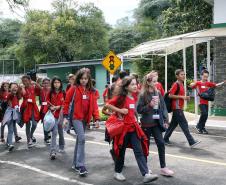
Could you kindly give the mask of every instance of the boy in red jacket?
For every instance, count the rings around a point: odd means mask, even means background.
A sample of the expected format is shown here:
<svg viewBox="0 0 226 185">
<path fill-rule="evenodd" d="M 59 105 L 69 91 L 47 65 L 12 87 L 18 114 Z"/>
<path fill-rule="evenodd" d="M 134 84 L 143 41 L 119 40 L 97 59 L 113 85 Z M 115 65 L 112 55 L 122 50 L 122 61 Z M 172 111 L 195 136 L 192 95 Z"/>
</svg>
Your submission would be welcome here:
<svg viewBox="0 0 226 185">
<path fill-rule="evenodd" d="M 191 148 L 193 148 L 198 144 L 201 142 L 199 141 L 194 140 L 194 139 L 190 133 L 187 120 L 186 119 L 183 111 L 184 103 L 185 100 L 190 100 L 190 97 L 185 95 L 184 85 L 183 85 L 185 78 L 185 72 L 181 69 L 179 69 L 175 71 L 175 73 L 177 80 L 172 86 L 172 87 L 169 92 L 169 98 L 173 99 L 172 100 L 172 107 L 173 113 L 171 122 L 169 127 L 166 132 L 164 137 L 165 143 L 165 144 L 169 145 L 170 143 L 169 139 L 175 128 L 179 125 L 181 128 L 183 132 L 186 137 L 189 144 Z"/>
<path fill-rule="evenodd" d="M 190 85 L 192 89 L 193 89 L 197 88 L 198 94 L 200 94 L 206 91 L 210 88 L 214 88 L 223 85 L 226 81 L 216 84 L 217 83 L 209 82 L 208 80 L 209 76 L 209 72 L 207 70 L 203 70 L 201 74 L 201 81 L 194 82 Z M 196 128 L 199 134 L 208 134 L 208 132 L 205 127 L 206 122 L 208 118 L 208 101 L 201 98 L 200 97 L 199 104 L 200 111 L 201 113 L 200 118 L 198 124 L 197 122 Z"/>
</svg>

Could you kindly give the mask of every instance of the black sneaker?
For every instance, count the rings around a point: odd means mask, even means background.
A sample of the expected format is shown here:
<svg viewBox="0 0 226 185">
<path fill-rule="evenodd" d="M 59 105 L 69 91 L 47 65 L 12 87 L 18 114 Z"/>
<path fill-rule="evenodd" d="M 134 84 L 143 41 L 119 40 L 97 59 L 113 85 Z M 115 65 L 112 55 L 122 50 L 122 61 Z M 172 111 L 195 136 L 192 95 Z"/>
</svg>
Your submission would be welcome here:
<svg viewBox="0 0 226 185">
<path fill-rule="evenodd" d="M 79 173 L 80 176 L 85 176 L 87 173 L 88 175 L 88 173 L 87 169 L 83 166 L 81 168 L 80 166 Z"/>
<path fill-rule="evenodd" d="M 14 148 L 14 145 L 9 145 L 8 149 L 10 153 Z"/>
<path fill-rule="evenodd" d="M 36 138 L 34 137 L 30 138 L 32 139 L 32 143 L 35 144 L 36 144 Z"/>
<path fill-rule="evenodd" d="M 203 134 L 210 134 L 208 132 L 204 127 L 202 130 Z"/>
<path fill-rule="evenodd" d="M 70 130 L 67 130 L 67 134 L 70 134 Z"/>
<path fill-rule="evenodd" d="M 50 154 L 50 158 L 51 160 L 55 160 L 56 158 L 56 153 L 54 152 Z"/>
<path fill-rule="evenodd" d="M 195 148 L 200 142 L 201 144 L 201 141 L 195 141 L 195 143 L 189 146 L 192 148 Z"/>
<path fill-rule="evenodd" d="M 203 134 L 203 130 L 202 130 L 196 126 L 197 127 L 195 127 L 198 133 L 199 134 Z"/>
<path fill-rule="evenodd" d="M 168 140 L 165 140 L 164 138 L 165 145 L 170 146 L 173 144 Z"/>
<path fill-rule="evenodd" d="M 18 143 L 22 138 L 18 136 L 15 137 L 15 142 Z"/>
</svg>

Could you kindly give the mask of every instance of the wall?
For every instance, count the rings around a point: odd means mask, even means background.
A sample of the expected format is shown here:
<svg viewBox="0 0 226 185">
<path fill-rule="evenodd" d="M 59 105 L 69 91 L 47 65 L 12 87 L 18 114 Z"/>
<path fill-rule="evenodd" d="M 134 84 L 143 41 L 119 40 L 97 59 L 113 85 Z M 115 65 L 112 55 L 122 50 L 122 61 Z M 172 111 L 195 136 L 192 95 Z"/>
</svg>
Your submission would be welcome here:
<svg viewBox="0 0 226 185">
<path fill-rule="evenodd" d="M 219 82 L 226 80 L 226 38 L 216 38 L 214 41 L 214 66 L 215 64 L 214 73 L 214 81 L 218 83 Z M 216 96 L 213 105 L 212 113 L 215 115 L 226 116 L 226 99 L 225 95 L 226 91 L 226 85 L 223 85 L 225 86 L 216 89 Z"/>
<path fill-rule="evenodd" d="M 214 0 L 214 24 L 226 23 L 226 0 Z"/>
</svg>

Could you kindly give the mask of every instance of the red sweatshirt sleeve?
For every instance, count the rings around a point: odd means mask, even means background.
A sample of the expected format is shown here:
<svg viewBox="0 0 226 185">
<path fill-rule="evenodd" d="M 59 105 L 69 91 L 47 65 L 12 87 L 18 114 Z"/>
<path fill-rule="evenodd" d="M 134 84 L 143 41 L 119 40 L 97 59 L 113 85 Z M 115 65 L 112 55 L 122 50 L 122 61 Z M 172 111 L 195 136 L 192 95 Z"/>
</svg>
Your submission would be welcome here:
<svg viewBox="0 0 226 185">
<path fill-rule="evenodd" d="M 75 90 L 76 90 L 76 87 L 72 87 L 74 88 L 71 88 L 67 91 L 65 99 L 63 106 L 63 111 L 64 117 L 68 116 L 69 107 L 70 103 L 72 100 L 73 95 Z"/>
<path fill-rule="evenodd" d="M 40 96 L 41 90 L 40 86 L 35 85 L 35 92 L 36 96 Z"/>
<path fill-rule="evenodd" d="M 99 112 L 98 103 L 97 105 L 97 100 L 95 99 L 94 103 L 93 116 L 95 120 L 95 121 L 100 120 Z"/>
<path fill-rule="evenodd" d="M 161 83 L 160 84 L 160 92 L 163 97 L 165 93 L 165 92 Z"/>
<path fill-rule="evenodd" d="M 207 86 L 210 87 L 216 87 L 216 83 L 211 82 L 207 82 Z"/>
</svg>

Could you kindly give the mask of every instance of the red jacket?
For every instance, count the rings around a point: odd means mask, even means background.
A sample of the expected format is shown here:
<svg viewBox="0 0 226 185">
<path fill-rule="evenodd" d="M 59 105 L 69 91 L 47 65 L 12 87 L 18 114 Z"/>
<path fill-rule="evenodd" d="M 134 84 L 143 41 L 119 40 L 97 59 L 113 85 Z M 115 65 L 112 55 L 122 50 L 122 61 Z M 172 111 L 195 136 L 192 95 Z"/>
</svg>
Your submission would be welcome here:
<svg viewBox="0 0 226 185">
<path fill-rule="evenodd" d="M 165 92 L 161 83 L 159 82 L 158 81 L 155 85 L 156 87 L 160 92 L 163 97 L 164 97 L 165 93 Z"/>
<path fill-rule="evenodd" d="M 123 146 L 124 139 L 127 133 L 132 131 L 136 132 L 137 135 L 141 142 L 143 151 L 145 156 L 148 156 L 149 152 L 149 149 L 148 140 L 145 134 L 141 128 L 136 121 L 135 116 L 135 102 L 134 100 L 130 100 L 130 98 L 126 97 L 126 99 L 124 105 L 123 105 L 118 108 L 125 108 L 129 110 L 128 114 L 124 116 L 123 121 L 124 119 L 124 129 L 122 134 L 114 137 L 114 146 L 113 146 L 116 156 L 119 156 L 120 148 L 122 146 Z M 120 97 L 115 97 L 108 102 L 108 103 L 112 105 L 116 106 L 117 99 Z M 131 149 L 131 144 L 129 143 L 130 144 L 126 147 L 130 147 Z M 133 129 L 131 130 L 131 127 L 133 127 Z M 110 137 L 112 138 L 111 135 Z M 132 105 L 134 106 L 131 106 Z"/>
<path fill-rule="evenodd" d="M 28 123 L 32 118 L 32 114 L 34 111 L 34 118 L 37 123 L 40 119 L 40 115 L 38 107 L 36 103 L 36 96 L 39 96 L 40 92 L 40 89 L 34 86 L 32 86 L 28 88 L 25 88 L 25 94 L 23 94 L 23 101 L 21 106 L 22 116 L 24 123 Z"/>
<path fill-rule="evenodd" d="M 7 100 L 9 94 L 10 93 L 5 91 L 1 93 L 0 96 L 0 100 L 4 101 L 8 101 Z"/>
<path fill-rule="evenodd" d="M 19 99 L 16 95 L 10 94 L 9 93 L 7 100 L 8 104 L 13 108 L 16 108 L 14 107 L 19 106 Z"/>
<path fill-rule="evenodd" d="M 47 103 L 49 99 L 49 94 L 50 90 L 48 88 L 47 90 L 43 89 L 42 89 L 40 93 L 41 106 L 40 110 L 41 118 L 43 119 L 45 114 L 47 113 L 48 109 L 48 105 Z"/>
<path fill-rule="evenodd" d="M 52 103 L 52 105 L 57 106 L 62 106 L 64 103 L 64 96 L 65 96 L 63 91 L 57 93 L 55 92 L 54 91 L 51 95 L 51 98 L 49 95 L 50 101 L 49 99 L 50 104 L 51 102 L 50 107 Z M 60 109 L 58 110 L 57 110 L 53 112 L 52 112 L 54 116 L 54 117 L 58 119 L 60 114 L 61 109 Z"/>
<path fill-rule="evenodd" d="M 100 119 L 99 116 L 99 112 L 97 103 L 97 99 L 96 95 L 95 90 L 91 90 L 89 94 L 90 94 L 89 105 L 88 115 L 84 115 L 83 112 L 82 101 L 83 95 L 81 91 L 81 87 L 77 86 L 73 86 L 67 91 L 65 100 L 63 108 L 64 117 L 69 115 L 69 105 L 75 92 L 74 104 L 74 108 L 73 119 L 80 120 L 85 120 L 88 125 L 91 120 L 93 116 L 95 120 L 95 121 Z"/>
</svg>

